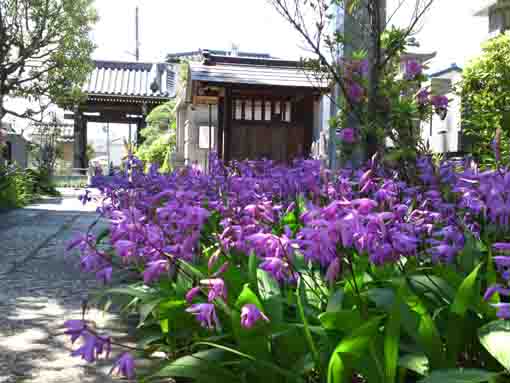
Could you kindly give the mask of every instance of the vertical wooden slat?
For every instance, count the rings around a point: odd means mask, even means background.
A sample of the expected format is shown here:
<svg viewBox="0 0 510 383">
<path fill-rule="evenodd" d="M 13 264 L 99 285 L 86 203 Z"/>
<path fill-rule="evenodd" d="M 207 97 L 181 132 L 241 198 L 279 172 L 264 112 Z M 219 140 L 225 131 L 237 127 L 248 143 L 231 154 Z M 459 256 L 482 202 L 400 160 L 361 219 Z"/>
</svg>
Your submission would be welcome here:
<svg viewBox="0 0 510 383">
<path fill-rule="evenodd" d="M 265 121 L 266 113 L 265 114 L 266 110 L 266 101 L 263 97 L 262 99 L 262 103 L 261 108 L 262 108 L 261 113 L 261 120 L 264 121 Z"/>
<path fill-rule="evenodd" d="M 274 101 L 275 100 L 271 99 L 271 115 L 270 120 L 273 121 L 273 117 L 275 112 L 275 106 Z"/>
<path fill-rule="evenodd" d="M 253 122 L 255 119 L 255 99 L 252 99 L 251 102 L 251 118 Z"/>
<path fill-rule="evenodd" d="M 227 162 L 231 160 L 232 142 L 232 126 L 233 116 L 232 109 L 233 111 L 232 89 L 228 86 L 225 91 L 225 116 L 228 116 L 225 119 L 225 149 L 224 147 L 225 158 L 224 158 Z"/>
<path fill-rule="evenodd" d="M 245 108 L 245 100 L 243 99 L 241 99 L 241 120 L 245 120 L 246 113 Z"/>
<path fill-rule="evenodd" d="M 224 158 L 223 147 L 223 122 L 224 106 L 224 102 L 219 102 L 217 106 L 218 110 L 218 118 L 217 127 L 218 125 L 217 134 L 217 153 L 219 158 L 222 159 Z"/>
</svg>

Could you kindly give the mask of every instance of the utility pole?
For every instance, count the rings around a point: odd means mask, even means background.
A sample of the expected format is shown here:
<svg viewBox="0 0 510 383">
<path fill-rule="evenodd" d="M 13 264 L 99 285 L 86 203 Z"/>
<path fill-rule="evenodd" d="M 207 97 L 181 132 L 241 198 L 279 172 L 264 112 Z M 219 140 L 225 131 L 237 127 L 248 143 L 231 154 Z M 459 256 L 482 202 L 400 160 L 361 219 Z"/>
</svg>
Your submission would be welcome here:
<svg viewBox="0 0 510 383">
<path fill-rule="evenodd" d="M 135 54 L 136 60 L 138 63 L 140 54 L 139 49 L 140 44 L 139 41 L 139 8 L 140 7 L 136 6 L 135 19 L 135 25 L 136 33 L 135 31 L 136 47 Z"/>
<path fill-rule="evenodd" d="M 363 4 L 356 8 L 360 9 L 353 14 L 344 10 L 351 8 L 352 0 L 345 0 L 342 5 L 337 6 L 335 29 L 338 33 L 343 34 L 345 43 L 343 47 L 337 53 L 336 61 L 339 62 L 343 59 L 348 60 L 352 58 L 354 52 L 368 48 L 368 56 L 370 68 L 373 65 L 371 58 L 375 56 L 374 47 L 367 32 L 364 32 L 363 24 L 370 30 L 371 25 L 366 10 L 367 2 L 372 1 L 377 2 L 380 12 L 381 28 L 384 29 L 386 22 L 386 0 L 362 0 Z M 336 151 L 336 127 L 331 127 L 329 134 L 329 162 L 330 168 L 335 169 L 338 167 Z M 333 88 L 332 97 L 336 103 L 332 103 L 331 108 L 331 117 L 335 117 L 341 109 L 344 103 L 340 87 L 337 85 Z M 353 128 L 359 131 L 361 127 L 359 121 L 352 116 L 347 118 L 347 123 L 348 127 Z M 361 158 L 352 158 L 358 163 Z M 353 155 L 355 157 L 359 156 L 359 152 Z M 373 86 L 369 83 L 369 90 Z M 340 108 L 336 105 L 339 104 Z"/>
</svg>

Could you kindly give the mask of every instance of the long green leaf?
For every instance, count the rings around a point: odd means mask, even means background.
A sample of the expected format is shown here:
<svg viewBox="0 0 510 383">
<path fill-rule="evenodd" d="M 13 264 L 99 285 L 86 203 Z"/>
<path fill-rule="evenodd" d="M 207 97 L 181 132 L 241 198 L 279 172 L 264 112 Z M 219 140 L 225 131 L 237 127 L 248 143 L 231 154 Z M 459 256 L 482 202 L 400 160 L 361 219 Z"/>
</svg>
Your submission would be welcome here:
<svg viewBox="0 0 510 383">
<path fill-rule="evenodd" d="M 201 383 L 212 382 L 236 382 L 240 381 L 239 375 L 234 374 L 227 369 L 221 367 L 221 362 L 230 360 L 227 353 L 223 350 L 215 349 L 210 349 L 182 357 L 166 365 L 150 377 L 155 378 L 167 377 L 184 378 L 189 378 Z"/>
<path fill-rule="evenodd" d="M 494 358 L 510 373 L 510 321 L 497 320 L 487 324 L 479 329 L 479 338 L 481 343 Z"/>
<path fill-rule="evenodd" d="M 487 382 L 496 377 L 498 373 L 477 369 L 448 369 L 446 370 L 440 370 L 432 372 L 429 376 L 419 381 L 419 383 L 482 383 Z"/>
<path fill-rule="evenodd" d="M 448 321 L 448 330 L 446 335 L 446 339 L 448 354 L 448 366 L 452 368 L 456 365 L 458 355 L 462 348 L 464 335 L 464 320 L 469 307 L 472 306 L 476 299 L 480 300 L 480 290 L 477 279 L 482 264 L 479 264 L 464 280 L 461 284 L 458 290 L 453 303 L 450 309 Z"/>
<path fill-rule="evenodd" d="M 302 280 L 300 280 L 297 295 L 297 299 L 298 309 L 299 315 L 304 327 L 303 327 L 305 338 L 312 354 L 316 366 L 319 370 L 321 366 L 320 361 L 320 356 L 317 349 L 309 327 L 308 321 L 305 314 L 304 307 L 305 286 Z"/>
<path fill-rule="evenodd" d="M 360 358 L 364 356 L 363 353 L 368 349 L 370 344 L 376 337 L 380 323 L 383 317 L 379 316 L 371 319 L 353 331 L 351 334 L 340 341 L 330 358 L 328 366 L 328 383 L 345 383 L 348 376 L 349 367 L 346 360 L 345 355 L 347 355 L 351 358 Z"/>
<path fill-rule="evenodd" d="M 443 368 L 445 365 L 446 356 L 443 348 L 443 344 L 438 330 L 432 318 L 428 312 L 427 309 L 417 296 L 413 295 L 408 295 L 406 298 L 406 305 L 419 315 L 416 331 L 408 333 L 422 348 L 429 360 L 430 366 L 433 369 Z"/>
<path fill-rule="evenodd" d="M 384 348 L 385 376 L 386 383 L 394 383 L 397 372 L 398 359 L 399 355 L 400 332 L 401 322 L 401 305 L 404 303 L 402 298 L 404 289 L 404 285 L 401 285 L 398 292 L 385 327 Z"/>
<path fill-rule="evenodd" d="M 210 342 L 198 342 L 194 345 L 204 345 L 216 348 L 222 350 L 226 351 L 233 354 L 249 360 L 260 367 L 269 369 L 281 375 L 291 379 L 296 382 L 303 382 L 303 378 L 297 375 L 278 366 L 273 363 L 258 359 L 250 355 L 226 346 Z"/>
</svg>

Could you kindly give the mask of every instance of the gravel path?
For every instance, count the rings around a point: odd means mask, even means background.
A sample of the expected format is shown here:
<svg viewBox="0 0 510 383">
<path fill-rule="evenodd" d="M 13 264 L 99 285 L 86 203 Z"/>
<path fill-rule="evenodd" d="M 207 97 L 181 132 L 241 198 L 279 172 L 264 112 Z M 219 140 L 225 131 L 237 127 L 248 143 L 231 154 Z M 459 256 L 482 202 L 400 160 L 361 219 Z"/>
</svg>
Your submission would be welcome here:
<svg viewBox="0 0 510 383">
<path fill-rule="evenodd" d="M 69 383 L 76 382 L 93 383 L 113 382 L 108 373 L 111 365 L 89 365 L 77 358 L 70 357 L 71 345 L 67 336 L 62 335 L 64 320 L 81 318 L 81 301 L 97 283 L 77 270 L 75 257 L 65 255 L 66 242 L 77 232 L 84 232 L 97 217 L 93 206 L 83 207 L 76 198 L 45 200 L 37 205 L 0 214 L 0 383 Z M 113 315 L 90 310 L 88 317 L 95 320 L 99 327 L 106 328 L 121 337 L 124 333 L 122 326 Z"/>
</svg>

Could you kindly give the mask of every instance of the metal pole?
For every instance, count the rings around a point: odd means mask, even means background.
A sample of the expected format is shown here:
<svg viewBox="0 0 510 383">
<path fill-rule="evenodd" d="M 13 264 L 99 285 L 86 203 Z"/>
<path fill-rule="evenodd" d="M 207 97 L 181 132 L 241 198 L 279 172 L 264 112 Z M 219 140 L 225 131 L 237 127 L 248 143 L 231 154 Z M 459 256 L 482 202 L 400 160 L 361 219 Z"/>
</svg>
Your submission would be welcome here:
<svg viewBox="0 0 510 383">
<path fill-rule="evenodd" d="M 129 121 L 128 128 L 129 128 L 128 131 L 128 135 L 129 135 L 128 139 L 128 143 L 129 147 L 128 146 L 129 151 L 132 151 L 132 131 L 131 124 Z"/>
<path fill-rule="evenodd" d="M 139 53 L 140 55 L 139 48 L 139 8 L 137 5 L 136 10 L 135 22 L 136 34 L 136 48 L 135 53 L 137 63 L 139 60 Z"/>
</svg>

